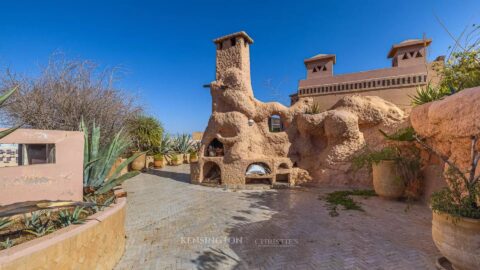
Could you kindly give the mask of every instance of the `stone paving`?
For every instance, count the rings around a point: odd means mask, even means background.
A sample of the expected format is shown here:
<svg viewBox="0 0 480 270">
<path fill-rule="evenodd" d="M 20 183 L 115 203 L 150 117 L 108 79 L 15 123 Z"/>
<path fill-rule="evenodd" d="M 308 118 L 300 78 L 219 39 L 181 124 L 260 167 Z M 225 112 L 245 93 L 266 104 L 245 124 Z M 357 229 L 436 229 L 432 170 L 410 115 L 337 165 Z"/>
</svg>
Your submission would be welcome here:
<svg viewBox="0 0 480 270">
<path fill-rule="evenodd" d="M 340 210 L 338 217 L 331 217 L 324 201 L 318 199 L 334 189 L 316 188 L 306 188 L 259 191 L 232 191 L 189 184 L 189 168 L 187 164 L 177 167 L 168 167 L 162 170 L 140 175 L 126 182 L 124 186 L 128 193 L 127 220 L 127 242 L 125 254 L 115 269 L 396 269 L 435 269 L 434 260 L 439 254 L 431 239 L 431 213 L 426 205 L 412 205 L 407 212 L 405 203 L 386 201 L 376 197 L 365 199 L 356 197 L 366 212 Z"/>
</svg>

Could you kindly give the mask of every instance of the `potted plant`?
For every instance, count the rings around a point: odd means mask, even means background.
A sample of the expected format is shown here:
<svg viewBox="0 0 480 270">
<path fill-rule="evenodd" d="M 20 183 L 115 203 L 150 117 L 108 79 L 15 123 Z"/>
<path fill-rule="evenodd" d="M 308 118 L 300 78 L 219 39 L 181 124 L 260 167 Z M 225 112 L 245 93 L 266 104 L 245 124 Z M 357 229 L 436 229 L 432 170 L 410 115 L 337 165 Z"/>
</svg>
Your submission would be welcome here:
<svg viewBox="0 0 480 270">
<path fill-rule="evenodd" d="M 367 148 L 359 155 L 353 158 L 353 162 L 354 168 L 358 170 L 366 165 L 371 166 L 372 170 L 373 184 L 375 192 L 381 197 L 389 199 L 398 199 L 405 196 L 409 199 L 414 199 L 420 196 L 421 189 L 420 174 L 420 167 L 419 150 L 411 143 L 399 143 L 402 141 L 406 141 L 404 137 L 413 135 L 413 129 L 410 127 L 404 129 L 398 130 L 395 134 L 389 135 L 382 131 L 380 131 L 388 140 L 399 142 L 395 145 L 390 145 L 378 151 L 372 151 Z"/>
<path fill-rule="evenodd" d="M 182 157 L 181 162 L 186 163 L 189 161 L 188 156 L 192 148 L 193 143 L 190 135 L 188 134 L 179 134 L 174 138 L 173 143 L 173 150 Z"/>
<path fill-rule="evenodd" d="M 189 155 L 189 159 L 190 163 L 193 163 L 198 162 L 198 155 L 196 151 L 191 151 Z"/>
<path fill-rule="evenodd" d="M 172 153 L 170 160 L 170 164 L 173 166 L 177 166 L 182 164 L 183 162 L 179 157 L 178 153 L 174 153 L 173 155 Z"/>
<path fill-rule="evenodd" d="M 163 168 L 164 166 L 164 155 L 159 153 L 159 154 L 154 155 L 154 167 L 158 169 L 159 168 Z"/>
<path fill-rule="evenodd" d="M 136 159 L 132 162 L 131 169 L 137 171 L 141 170 L 148 166 L 147 162 L 148 160 L 153 161 L 153 156 L 149 155 L 151 157 L 147 158 L 147 154 L 153 152 L 152 150 L 159 146 L 162 140 L 163 128 L 161 124 L 157 119 L 147 116 L 141 115 L 127 122 L 127 126 L 128 134 L 135 148 L 136 148 L 132 153 L 137 153 L 142 151 L 147 153 L 141 155 Z"/>
<path fill-rule="evenodd" d="M 471 137 L 471 161 L 469 170 L 463 170 L 456 164 L 427 144 L 421 138 L 416 137 L 417 142 L 421 145 L 428 151 L 436 155 L 446 163 L 448 168 L 445 175 L 448 183 L 448 187 L 432 194 L 431 199 L 431 207 L 433 212 L 432 229 L 432 236 L 435 244 L 442 254 L 448 259 L 455 269 L 464 270 L 469 270 L 480 269 L 480 258 L 479 254 L 480 240 L 480 183 L 480 175 L 476 175 L 478 163 L 480 159 L 480 154 L 477 148 L 478 135 Z"/>
</svg>

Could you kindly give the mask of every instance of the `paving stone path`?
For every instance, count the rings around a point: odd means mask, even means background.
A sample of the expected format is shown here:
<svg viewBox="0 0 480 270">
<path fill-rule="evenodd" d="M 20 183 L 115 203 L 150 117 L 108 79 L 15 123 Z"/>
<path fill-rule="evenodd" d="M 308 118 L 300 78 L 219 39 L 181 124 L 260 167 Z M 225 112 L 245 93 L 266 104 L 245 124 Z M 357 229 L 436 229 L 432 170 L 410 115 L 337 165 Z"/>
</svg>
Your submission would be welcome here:
<svg viewBox="0 0 480 270">
<path fill-rule="evenodd" d="M 127 242 L 125 254 L 115 269 L 348 269 L 435 269 L 434 260 L 439 254 L 431 239 L 431 213 L 427 206 L 413 205 L 407 212 L 405 203 L 386 201 L 376 197 L 365 199 L 356 197 L 366 212 L 340 210 L 338 217 L 331 217 L 324 201 L 318 199 L 333 189 L 318 188 L 257 191 L 232 191 L 189 184 L 189 165 L 183 165 L 140 175 L 128 181 L 124 186 L 128 193 L 127 220 Z"/>
</svg>

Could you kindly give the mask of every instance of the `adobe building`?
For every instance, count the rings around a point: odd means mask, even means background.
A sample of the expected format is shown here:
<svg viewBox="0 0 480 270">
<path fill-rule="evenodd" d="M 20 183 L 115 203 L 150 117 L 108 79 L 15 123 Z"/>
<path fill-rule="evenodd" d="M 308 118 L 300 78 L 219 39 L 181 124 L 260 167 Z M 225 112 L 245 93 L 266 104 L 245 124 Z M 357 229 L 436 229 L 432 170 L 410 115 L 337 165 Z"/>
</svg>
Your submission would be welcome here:
<svg viewBox="0 0 480 270">
<path fill-rule="evenodd" d="M 307 97 L 289 107 L 276 102 L 261 102 L 255 98 L 251 83 L 249 47 L 254 41 L 244 32 L 238 32 L 213 40 L 216 47 L 216 73 L 215 80 L 208 84 L 212 100 L 212 113 L 202 138 L 198 161 L 191 164 L 191 183 L 221 186 L 232 188 L 247 188 L 252 185 L 291 186 L 312 182 L 321 183 L 359 185 L 370 185 L 369 178 L 359 174 L 352 174 L 350 158 L 367 144 L 378 146 L 383 137 L 378 131 L 379 127 L 387 131 L 396 127 L 405 120 L 404 112 L 394 104 L 374 96 L 354 96 L 341 98 L 330 110 L 314 114 L 306 113 L 313 105 L 313 98 Z M 316 80 L 326 79 L 326 72 L 333 68 L 334 57 L 322 56 L 307 64 Z M 406 67 L 407 72 L 412 68 Z"/>
<path fill-rule="evenodd" d="M 333 69 L 336 62 L 336 56 L 333 54 L 320 54 L 304 60 L 305 65 L 307 72 L 306 79 L 300 80 L 297 93 L 290 95 L 292 104 L 303 98 L 309 97 L 313 98 L 314 103 L 318 104 L 322 111 L 328 110 L 339 100 L 343 97 L 354 94 L 365 96 L 377 96 L 393 103 L 399 107 L 408 111 L 411 109 L 411 96 L 415 95 L 418 87 L 422 87 L 430 82 L 434 84 L 438 83 L 438 79 L 436 75 L 435 69 L 438 69 L 438 65 L 442 65 L 444 57 L 439 57 L 433 62 L 427 62 L 427 47 L 431 44 L 431 39 L 410 39 L 397 44 L 393 45 L 387 56 L 392 62 L 392 67 L 348 74 L 334 75 Z"/>
</svg>

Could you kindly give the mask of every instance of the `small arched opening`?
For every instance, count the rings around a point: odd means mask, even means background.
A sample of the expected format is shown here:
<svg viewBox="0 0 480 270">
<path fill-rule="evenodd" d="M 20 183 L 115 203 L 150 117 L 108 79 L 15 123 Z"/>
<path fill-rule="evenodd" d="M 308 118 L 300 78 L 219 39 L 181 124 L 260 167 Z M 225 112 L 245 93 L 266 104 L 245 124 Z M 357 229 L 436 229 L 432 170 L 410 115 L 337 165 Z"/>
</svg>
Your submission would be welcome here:
<svg viewBox="0 0 480 270">
<path fill-rule="evenodd" d="M 221 170 L 219 166 L 214 162 L 208 161 L 210 162 L 206 162 L 203 166 L 203 179 L 202 183 L 213 184 L 217 184 L 217 185 L 221 184 Z"/>
<path fill-rule="evenodd" d="M 280 132 L 284 131 L 284 127 L 281 116 L 279 115 L 273 115 L 269 117 L 268 121 L 269 131 L 272 132 Z"/>
<path fill-rule="evenodd" d="M 289 167 L 287 163 L 281 163 L 278 167 L 277 173 L 276 176 L 276 182 L 283 183 L 288 183 L 290 174 Z"/>
<path fill-rule="evenodd" d="M 215 137 L 205 149 L 205 156 L 210 157 L 223 156 L 224 154 L 224 148 L 223 143 L 222 143 L 216 138 Z"/>
<path fill-rule="evenodd" d="M 245 182 L 247 184 L 271 184 L 272 176 L 271 174 L 272 172 L 270 168 L 266 163 L 261 162 L 257 162 L 249 165 L 246 170 L 245 177 L 246 175 Z"/>
</svg>

